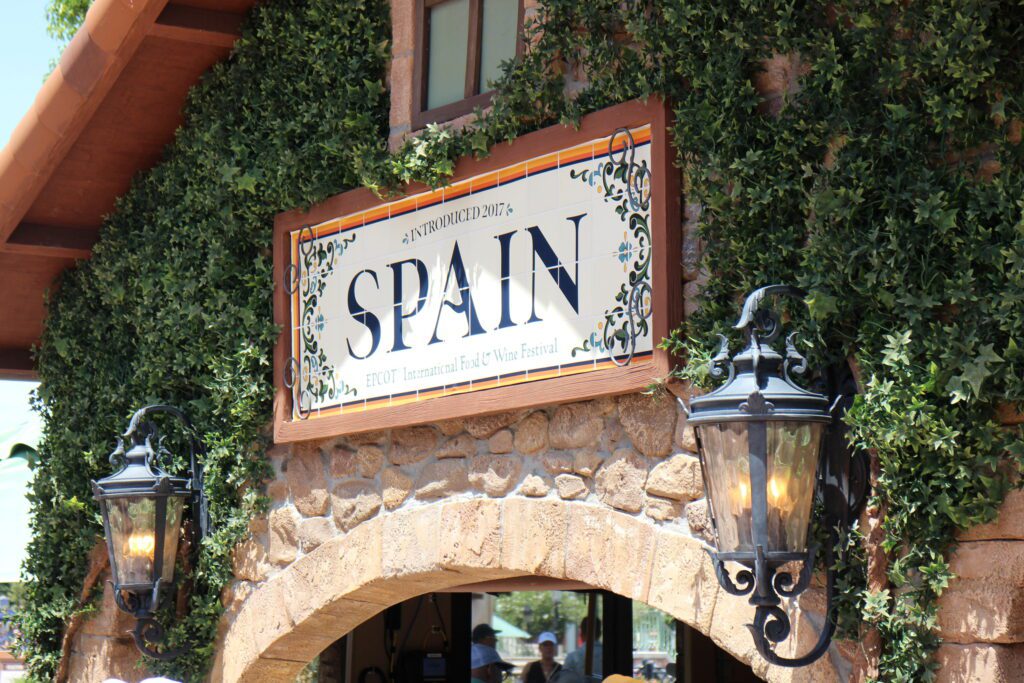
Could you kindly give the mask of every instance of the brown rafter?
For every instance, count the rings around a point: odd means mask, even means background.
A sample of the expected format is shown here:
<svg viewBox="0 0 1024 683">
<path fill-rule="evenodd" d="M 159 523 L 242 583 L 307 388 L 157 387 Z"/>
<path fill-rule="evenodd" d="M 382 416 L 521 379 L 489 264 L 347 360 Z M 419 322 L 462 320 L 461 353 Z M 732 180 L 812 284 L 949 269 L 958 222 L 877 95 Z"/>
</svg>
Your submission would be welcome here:
<svg viewBox="0 0 1024 683">
<path fill-rule="evenodd" d="M 151 28 L 149 35 L 184 42 L 230 48 L 239 37 L 243 16 L 238 14 L 174 4 L 168 4 Z"/>
</svg>

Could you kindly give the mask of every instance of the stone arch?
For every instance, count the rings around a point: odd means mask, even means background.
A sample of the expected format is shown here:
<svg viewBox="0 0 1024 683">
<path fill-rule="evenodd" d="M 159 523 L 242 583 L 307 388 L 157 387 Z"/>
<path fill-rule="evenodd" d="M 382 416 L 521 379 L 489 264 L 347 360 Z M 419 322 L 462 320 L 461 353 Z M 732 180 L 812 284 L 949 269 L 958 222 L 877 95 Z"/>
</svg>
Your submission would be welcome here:
<svg viewBox="0 0 1024 683">
<path fill-rule="evenodd" d="M 582 582 L 655 606 L 704 633 L 737 659 L 749 663 L 760 677 L 773 681 L 834 681 L 846 678 L 836 671 L 846 666 L 836 649 L 813 666 L 795 670 L 770 667 L 757 654 L 745 625 L 753 619 L 745 600 L 721 593 L 712 567 L 699 542 L 678 529 L 652 523 L 644 518 L 583 502 L 513 497 L 505 499 L 465 498 L 407 508 L 366 521 L 344 535 L 333 538 L 260 585 L 246 599 L 227 628 L 214 665 L 212 681 L 292 681 L 297 673 L 327 646 L 390 605 L 427 592 L 480 581 L 534 575 Z M 793 615 L 795 635 L 782 648 L 805 651 L 816 638 L 816 627 L 798 611 Z"/>
</svg>

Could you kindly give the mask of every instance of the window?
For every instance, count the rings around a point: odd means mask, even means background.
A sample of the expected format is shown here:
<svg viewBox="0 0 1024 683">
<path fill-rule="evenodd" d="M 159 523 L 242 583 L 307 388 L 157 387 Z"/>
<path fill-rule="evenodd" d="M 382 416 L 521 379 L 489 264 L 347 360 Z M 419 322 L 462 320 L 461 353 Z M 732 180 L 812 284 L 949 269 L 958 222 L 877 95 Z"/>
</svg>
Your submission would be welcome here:
<svg viewBox="0 0 1024 683">
<path fill-rule="evenodd" d="M 417 129 L 430 122 L 445 121 L 470 112 L 477 106 L 484 106 L 491 100 L 487 84 L 500 76 L 500 63 L 515 57 L 521 48 L 520 34 L 523 21 L 523 0 L 418 0 L 418 45 L 415 96 L 419 98 L 413 124 Z"/>
</svg>

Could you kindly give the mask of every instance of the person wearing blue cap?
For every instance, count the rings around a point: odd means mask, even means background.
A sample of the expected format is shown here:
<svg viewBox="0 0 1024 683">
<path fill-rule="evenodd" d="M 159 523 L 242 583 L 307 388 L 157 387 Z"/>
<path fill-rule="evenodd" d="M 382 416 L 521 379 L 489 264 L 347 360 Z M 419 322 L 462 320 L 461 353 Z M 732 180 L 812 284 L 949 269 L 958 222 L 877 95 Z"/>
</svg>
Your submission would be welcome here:
<svg viewBox="0 0 1024 683">
<path fill-rule="evenodd" d="M 537 644 L 541 659 L 530 663 L 523 669 L 522 683 L 554 683 L 562 669 L 561 665 L 554 659 L 558 640 L 552 632 L 542 632 L 537 639 Z"/>
<path fill-rule="evenodd" d="M 503 661 L 495 648 L 484 644 L 474 643 L 471 648 L 471 683 L 501 683 L 505 674 L 511 670 L 514 665 Z"/>
</svg>

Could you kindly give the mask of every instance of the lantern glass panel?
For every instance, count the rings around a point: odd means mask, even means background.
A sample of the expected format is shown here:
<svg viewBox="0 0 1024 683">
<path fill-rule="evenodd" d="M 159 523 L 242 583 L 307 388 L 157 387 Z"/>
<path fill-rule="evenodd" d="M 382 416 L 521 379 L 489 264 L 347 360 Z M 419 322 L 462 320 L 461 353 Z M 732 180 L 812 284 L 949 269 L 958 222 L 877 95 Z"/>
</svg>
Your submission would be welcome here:
<svg viewBox="0 0 1024 683">
<path fill-rule="evenodd" d="M 748 424 L 741 422 L 705 423 L 699 426 L 710 499 L 714 514 L 719 552 L 753 551 L 752 526 L 751 490 L 749 471 Z"/>
<path fill-rule="evenodd" d="M 111 498 L 107 502 L 112 548 L 112 555 L 117 565 L 117 581 L 122 584 L 140 584 L 152 582 L 152 561 L 155 548 L 155 525 L 156 507 L 154 498 L 126 498 Z"/>
<path fill-rule="evenodd" d="M 767 447 L 768 451 L 767 470 L 768 532 L 770 549 L 793 552 L 802 552 L 806 550 L 807 537 L 815 490 L 818 459 L 825 424 L 793 421 L 767 422 Z"/>
<path fill-rule="evenodd" d="M 124 497 L 108 499 L 107 504 L 113 554 L 116 564 L 117 579 L 121 585 L 148 584 L 153 583 L 153 562 L 156 549 L 156 519 L 157 501 L 156 497 Z M 163 552 L 160 577 L 166 582 L 172 581 L 183 502 L 182 497 L 168 497 Z"/>
<path fill-rule="evenodd" d="M 162 569 L 161 576 L 164 582 L 168 583 L 173 580 L 180 528 L 182 521 L 182 514 L 184 498 L 180 497 L 169 497 L 167 501 Z"/>
</svg>

